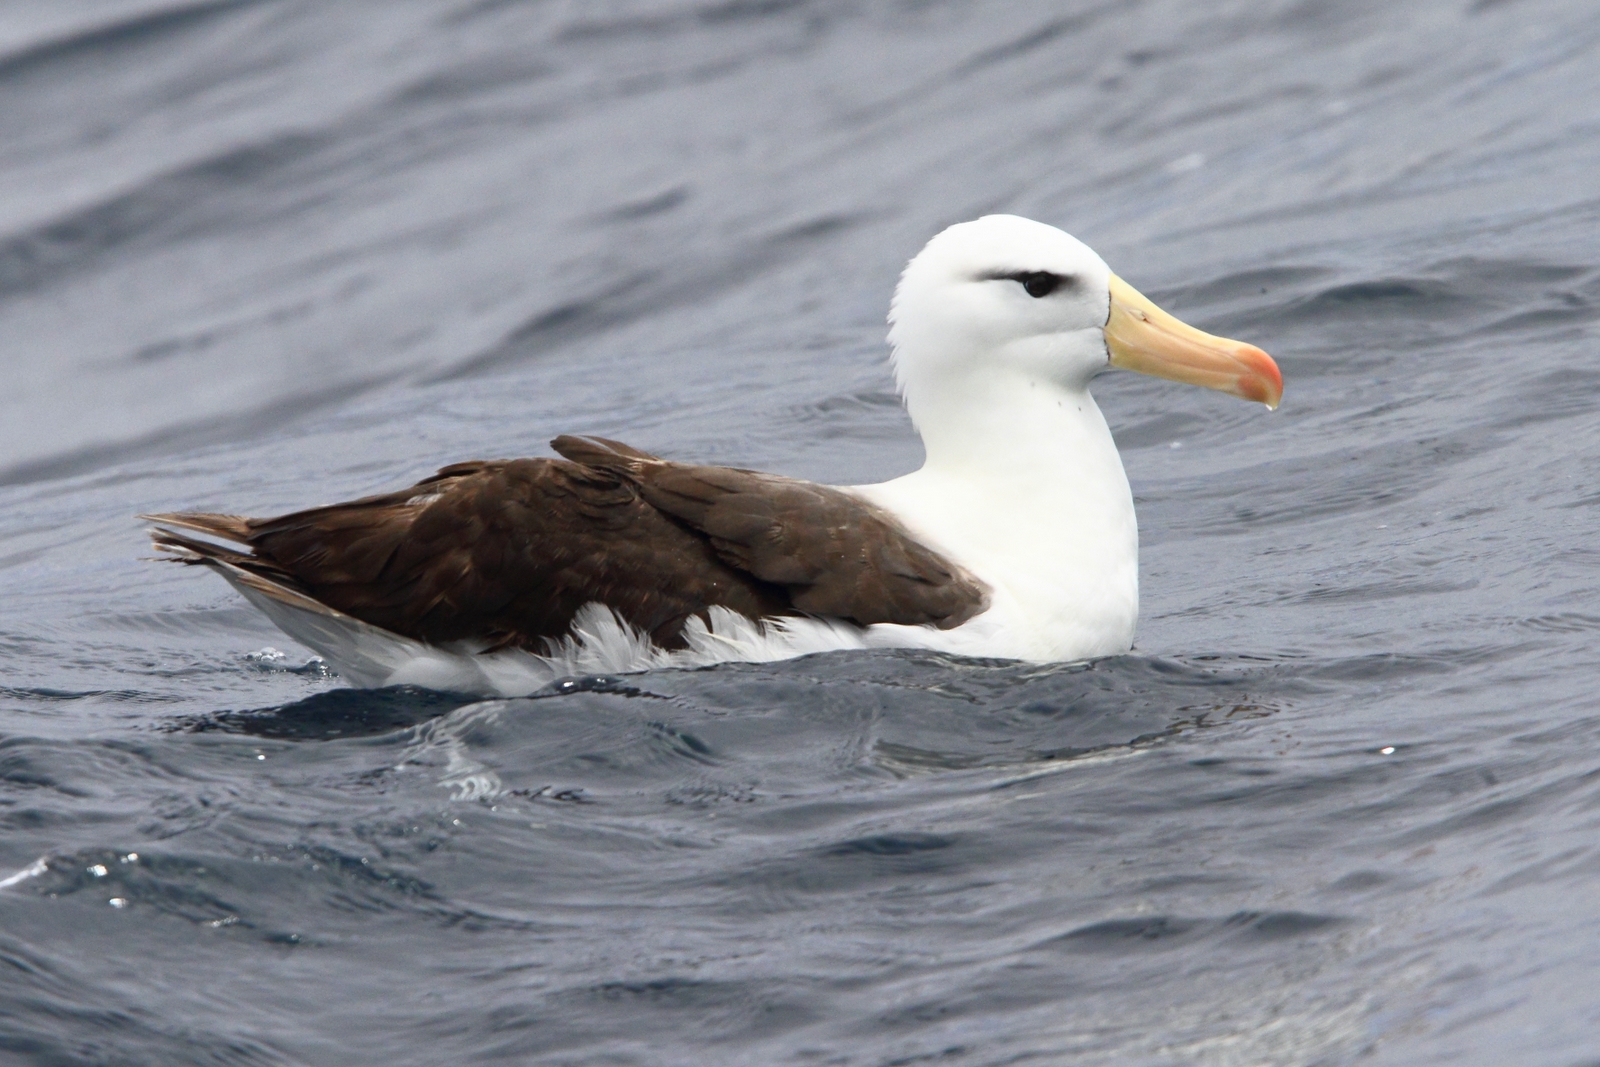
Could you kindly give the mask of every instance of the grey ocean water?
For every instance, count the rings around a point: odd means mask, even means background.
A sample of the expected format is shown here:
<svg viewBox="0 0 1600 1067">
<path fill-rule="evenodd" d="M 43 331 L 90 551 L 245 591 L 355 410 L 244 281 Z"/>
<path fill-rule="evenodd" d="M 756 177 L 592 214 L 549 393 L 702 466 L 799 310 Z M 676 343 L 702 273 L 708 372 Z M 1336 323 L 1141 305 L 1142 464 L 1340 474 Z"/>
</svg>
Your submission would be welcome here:
<svg viewBox="0 0 1600 1067">
<path fill-rule="evenodd" d="M 939 2 L 935 0 L 431 0 L 9 0 L 0 24 L 0 1062 L 43 1065 L 532 1064 L 1600 1064 L 1600 553 L 1593 534 L 1600 495 L 1600 12 L 1590 0 Z M 602 433 L 669 455 L 849 483 L 888 478 L 920 460 L 885 366 L 883 314 L 900 265 L 943 225 L 998 210 L 1062 225 L 1176 314 L 1274 353 L 1289 384 L 1280 412 L 1128 374 L 1098 382 L 1141 509 L 1144 621 L 1132 656 L 1050 670 L 915 654 L 857 654 L 563 683 L 534 699 L 477 704 L 419 691 L 346 689 L 208 574 L 150 564 L 134 512 L 191 508 L 274 512 L 397 486 L 460 458 L 541 454 L 557 432 Z"/>
</svg>

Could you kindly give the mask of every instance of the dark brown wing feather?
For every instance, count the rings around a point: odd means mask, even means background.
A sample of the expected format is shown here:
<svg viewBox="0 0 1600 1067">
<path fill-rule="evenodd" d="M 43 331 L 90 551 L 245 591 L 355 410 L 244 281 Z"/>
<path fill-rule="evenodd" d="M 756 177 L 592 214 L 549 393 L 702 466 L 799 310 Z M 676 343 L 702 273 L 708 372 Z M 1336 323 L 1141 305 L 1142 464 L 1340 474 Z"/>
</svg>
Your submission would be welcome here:
<svg viewBox="0 0 1600 1067">
<path fill-rule="evenodd" d="M 458 463 L 408 489 L 266 519 L 195 513 L 149 516 L 157 521 L 249 545 L 250 554 L 200 545 L 183 535 L 157 533 L 157 546 L 184 553 L 188 562 L 223 561 L 384 629 L 435 644 L 471 638 L 538 651 L 567 632 L 579 607 L 603 602 L 664 647 L 681 647 L 686 620 L 719 605 L 753 618 L 802 613 L 838 616 L 863 625 L 885 622 L 955 626 L 985 609 L 988 593 L 981 583 L 914 541 L 885 514 L 840 490 L 748 471 L 671 463 L 616 442 L 563 436 L 553 444 L 567 458 Z"/>
<path fill-rule="evenodd" d="M 458 463 L 406 490 L 266 519 L 194 515 L 149 516 L 156 520 L 248 543 L 252 555 L 231 554 L 226 562 L 280 582 L 348 615 L 403 635 L 434 643 L 470 638 L 543 652 L 547 639 L 565 636 L 578 609 L 594 600 L 608 605 L 665 647 L 679 647 L 686 619 L 718 604 L 755 618 L 792 611 L 784 592 L 722 562 L 705 539 L 644 502 L 630 484 L 613 474 L 558 460 Z"/>
<path fill-rule="evenodd" d="M 988 607 L 988 590 L 980 581 L 915 540 L 889 515 L 853 494 L 823 485 L 742 469 L 674 463 L 603 438 L 562 436 L 551 443 L 561 455 L 591 468 L 622 473 L 634 484 L 645 501 L 706 535 L 723 561 L 766 582 L 785 587 L 795 607 L 806 613 L 841 617 L 863 625 L 894 623 L 951 628 L 965 622 Z"/>
</svg>

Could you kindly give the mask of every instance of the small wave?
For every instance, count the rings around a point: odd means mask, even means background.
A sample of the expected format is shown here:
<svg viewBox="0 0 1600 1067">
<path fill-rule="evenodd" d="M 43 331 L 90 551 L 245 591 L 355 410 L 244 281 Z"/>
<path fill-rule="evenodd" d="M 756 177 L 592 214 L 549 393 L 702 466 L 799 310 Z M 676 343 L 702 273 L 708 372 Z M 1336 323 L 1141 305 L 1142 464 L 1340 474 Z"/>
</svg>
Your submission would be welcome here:
<svg viewBox="0 0 1600 1067">
<path fill-rule="evenodd" d="M 1322 933 L 1346 922 L 1339 916 L 1291 911 L 1246 911 L 1215 919 L 1193 919 L 1167 915 L 1140 916 L 1135 918 L 1103 920 L 1077 928 L 1045 944 L 1084 951 L 1125 953 L 1174 948 L 1185 942 L 1207 937 L 1242 945 L 1301 938 Z"/>
</svg>

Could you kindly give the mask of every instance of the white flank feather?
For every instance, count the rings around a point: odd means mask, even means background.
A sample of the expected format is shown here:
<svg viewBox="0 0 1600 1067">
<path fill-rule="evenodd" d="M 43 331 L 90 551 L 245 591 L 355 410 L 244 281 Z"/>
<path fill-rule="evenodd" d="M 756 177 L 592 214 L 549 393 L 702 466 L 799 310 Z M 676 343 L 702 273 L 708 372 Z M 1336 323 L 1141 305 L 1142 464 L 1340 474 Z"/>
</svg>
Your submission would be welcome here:
<svg viewBox="0 0 1600 1067">
<path fill-rule="evenodd" d="M 867 632 L 842 621 L 790 617 L 758 622 L 719 606 L 709 609 L 710 623 L 694 617 L 685 628 L 686 649 L 665 651 L 603 604 L 590 603 L 577 612 L 570 635 L 553 642 L 545 655 L 512 648 L 487 652 L 471 641 L 434 646 L 390 632 L 327 608 L 313 609 L 276 598 L 235 579 L 228 567 L 216 567 L 245 597 L 291 637 L 320 654 L 347 683 L 364 688 L 405 685 L 477 695 L 511 697 L 530 695 L 563 677 L 633 673 L 662 668 L 692 668 L 733 661 L 768 662 L 819 652 L 871 647 L 884 642 L 869 641 Z"/>
</svg>

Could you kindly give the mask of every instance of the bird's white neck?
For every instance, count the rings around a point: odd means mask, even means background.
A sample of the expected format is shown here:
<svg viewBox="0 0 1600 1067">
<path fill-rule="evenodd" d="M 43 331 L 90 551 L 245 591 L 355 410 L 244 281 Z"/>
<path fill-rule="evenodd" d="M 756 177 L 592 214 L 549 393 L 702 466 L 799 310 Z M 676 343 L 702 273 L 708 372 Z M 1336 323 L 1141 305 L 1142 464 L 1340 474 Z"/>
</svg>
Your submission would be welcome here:
<svg viewBox="0 0 1600 1067">
<path fill-rule="evenodd" d="M 1119 480 L 1122 469 L 1103 417 L 1085 385 L 1071 386 L 1004 370 L 967 376 L 964 380 L 924 383 L 907 392 L 906 405 L 925 447 L 926 467 L 951 473 L 968 472 L 988 480 L 1016 477 L 1039 478 L 1045 468 L 1071 480 L 1074 471 L 1109 458 Z"/>
</svg>

